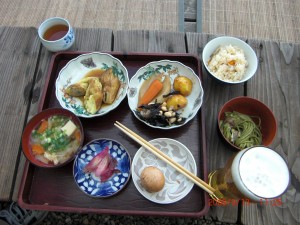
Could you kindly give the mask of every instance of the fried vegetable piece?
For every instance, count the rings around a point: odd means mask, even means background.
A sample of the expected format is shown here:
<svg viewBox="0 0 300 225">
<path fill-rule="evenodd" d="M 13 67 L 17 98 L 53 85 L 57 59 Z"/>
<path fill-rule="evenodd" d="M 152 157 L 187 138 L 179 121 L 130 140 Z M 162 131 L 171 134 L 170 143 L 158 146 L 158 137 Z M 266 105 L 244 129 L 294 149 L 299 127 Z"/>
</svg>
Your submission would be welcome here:
<svg viewBox="0 0 300 225">
<path fill-rule="evenodd" d="M 107 104 L 112 104 L 114 101 L 117 95 L 120 85 L 120 81 L 116 75 L 115 76 L 111 67 L 110 69 L 106 70 L 99 78 L 100 81 L 103 86 L 103 102 Z"/>
<path fill-rule="evenodd" d="M 89 80 L 89 85 L 86 91 L 86 93 L 84 97 L 84 106 L 85 108 L 89 113 L 94 114 L 101 108 L 103 98 L 102 89 L 102 85 L 99 81 L 98 78 L 93 78 Z"/>
<path fill-rule="evenodd" d="M 74 97 L 79 97 L 84 96 L 88 87 L 88 82 L 79 82 L 74 84 L 73 84 L 67 87 L 66 89 L 66 93 L 71 96 Z"/>
</svg>

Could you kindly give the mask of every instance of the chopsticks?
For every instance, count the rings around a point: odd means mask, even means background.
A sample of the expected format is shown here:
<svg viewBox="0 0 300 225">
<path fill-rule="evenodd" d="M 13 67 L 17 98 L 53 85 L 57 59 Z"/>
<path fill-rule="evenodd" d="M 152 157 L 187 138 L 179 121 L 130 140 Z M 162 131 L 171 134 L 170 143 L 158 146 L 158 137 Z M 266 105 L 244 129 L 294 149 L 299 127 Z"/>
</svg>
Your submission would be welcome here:
<svg viewBox="0 0 300 225">
<path fill-rule="evenodd" d="M 151 144 L 137 134 L 132 131 L 128 128 L 120 123 L 120 122 L 117 121 L 113 124 L 119 129 L 142 146 L 148 150 L 160 159 L 162 160 L 182 174 L 190 180 L 195 184 L 211 195 L 214 195 L 215 189 L 195 175 L 191 172 L 184 168 L 184 167 L 173 160 Z"/>
</svg>

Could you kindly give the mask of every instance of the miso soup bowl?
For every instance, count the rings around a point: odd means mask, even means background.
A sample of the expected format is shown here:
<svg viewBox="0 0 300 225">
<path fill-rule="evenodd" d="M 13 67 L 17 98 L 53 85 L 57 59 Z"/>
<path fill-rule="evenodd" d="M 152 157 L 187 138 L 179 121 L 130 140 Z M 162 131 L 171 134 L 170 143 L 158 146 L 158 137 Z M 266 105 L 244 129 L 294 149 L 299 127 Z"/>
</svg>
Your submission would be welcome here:
<svg viewBox="0 0 300 225">
<path fill-rule="evenodd" d="M 68 110 L 61 108 L 51 108 L 44 110 L 32 117 L 30 121 L 27 124 L 24 129 L 22 137 L 22 149 L 25 156 L 31 163 L 39 167 L 48 168 L 55 168 L 63 166 L 67 164 L 73 160 L 81 149 L 83 145 L 84 135 L 83 128 L 81 122 L 77 116 Z M 42 120 L 49 119 L 47 118 L 51 117 L 55 115 L 60 115 L 64 116 L 69 117 L 72 121 L 79 129 L 81 133 L 80 139 L 80 143 L 78 147 L 75 152 L 71 155 L 69 157 L 65 162 L 56 165 L 53 163 L 45 163 L 37 159 L 35 155 L 33 154 L 31 146 L 31 139 L 32 131 L 38 128 Z"/>
<path fill-rule="evenodd" d="M 75 37 L 73 29 L 70 24 L 69 21 L 63 18 L 57 17 L 53 17 L 46 20 L 39 26 L 38 30 L 38 34 L 41 42 L 44 47 L 50 51 L 53 52 L 63 51 L 68 49 L 73 45 L 75 41 Z M 45 40 L 44 36 L 47 30 L 52 27 L 56 26 L 57 25 L 64 25 L 68 27 L 68 31 L 66 33 L 62 38 L 54 40 Z"/>
</svg>

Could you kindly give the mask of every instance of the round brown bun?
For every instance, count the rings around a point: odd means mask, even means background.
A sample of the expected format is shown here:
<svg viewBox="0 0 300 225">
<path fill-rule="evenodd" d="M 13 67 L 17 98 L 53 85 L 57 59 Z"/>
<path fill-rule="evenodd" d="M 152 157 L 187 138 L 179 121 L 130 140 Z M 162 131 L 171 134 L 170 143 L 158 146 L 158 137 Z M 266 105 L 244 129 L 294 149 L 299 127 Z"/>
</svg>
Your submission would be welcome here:
<svg viewBox="0 0 300 225">
<path fill-rule="evenodd" d="M 163 189 L 163 188 L 165 184 L 165 178 L 161 170 L 153 166 L 149 166 L 149 167 L 144 168 L 140 175 L 141 181 L 142 186 L 146 189 L 145 190 L 151 193 L 153 192 L 157 192 Z"/>
</svg>

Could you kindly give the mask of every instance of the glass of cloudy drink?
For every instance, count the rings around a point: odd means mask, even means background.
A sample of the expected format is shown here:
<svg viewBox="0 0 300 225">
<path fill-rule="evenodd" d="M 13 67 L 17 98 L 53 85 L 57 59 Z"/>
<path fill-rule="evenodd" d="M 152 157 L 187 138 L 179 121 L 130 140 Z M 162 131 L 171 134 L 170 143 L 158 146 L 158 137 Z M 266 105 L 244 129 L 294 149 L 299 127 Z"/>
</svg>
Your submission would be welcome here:
<svg viewBox="0 0 300 225">
<path fill-rule="evenodd" d="M 246 199 L 252 202 L 261 202 L 277 198 L 285 192 L 289 184 L 290 177 L 287 165 L 282 157 L 272 149 L 261 146 L 256 146 L 241 151 L 231 158 L 229 159 L 224 168 L 213 171 L 209 175 L 209 184 L 216 190 L 212 198 L 217 201 L 223 200 L 228 201 L 235 199 Z"/>
</svg>

